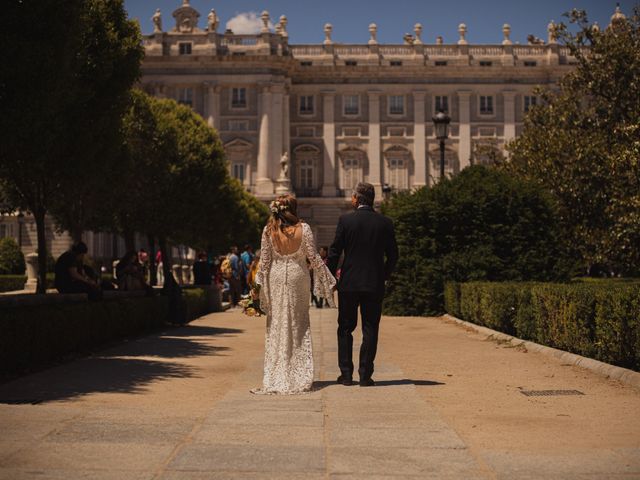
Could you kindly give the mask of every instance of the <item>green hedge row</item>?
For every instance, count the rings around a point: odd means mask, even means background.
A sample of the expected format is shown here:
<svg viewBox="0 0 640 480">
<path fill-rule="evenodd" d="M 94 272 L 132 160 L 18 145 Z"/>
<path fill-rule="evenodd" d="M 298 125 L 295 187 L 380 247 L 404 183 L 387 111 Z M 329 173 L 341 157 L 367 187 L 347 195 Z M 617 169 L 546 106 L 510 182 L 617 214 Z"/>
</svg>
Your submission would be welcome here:
<svg viewBox="0 0 640 480">
<path fill-rule="evenodd" d="M 482 282 L 452 283 L 445 285 L 445 306 L 447 312 L 459 318 L 525 339 L 635 370 L 640 370 L 640 282 L 610 282 L 558 284 L 552 283 Z"/>
<path fill-rule="evenodd" d="M 23 289 L 27 279 L 27 277 L 23 275 L 0 275 L 0 292 L 6 292 L 18 290 L 22 290 Z"/>
<path fill-rule="evenodd" d="M 110 341 L 159 329 L 166 325 L 169 315 L 169 302 L 166 296 L 128 298 L 79 303 L 13 307 L 0 308 L 0 373 L 5 374 L 19 372 L 45 363 L 73 352 L 83 352 Z M 206 299 L 203 289 L 192 289 L 184 292 L 183 297 L 188 321 L 208 313 Z"/>
</svg>

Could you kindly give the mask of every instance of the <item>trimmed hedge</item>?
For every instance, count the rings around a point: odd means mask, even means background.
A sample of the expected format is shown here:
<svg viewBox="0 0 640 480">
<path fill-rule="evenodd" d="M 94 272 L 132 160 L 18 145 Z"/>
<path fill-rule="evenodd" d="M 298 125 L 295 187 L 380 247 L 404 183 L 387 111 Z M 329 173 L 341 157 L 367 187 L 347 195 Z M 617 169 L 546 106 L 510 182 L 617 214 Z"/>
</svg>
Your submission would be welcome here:
<svg viewBox="0 0 640 480">
<path fill-rule="evenodd" d="M 19 290 L 23 290 L 27 279 L 27 277 L 23 275 L 0 275 L 0 292 L 7 292 Z"/>
<path fill-rule="evenodd" d="M 166 325 L 169 317 L 169 299 L 165 296 L 126 298 L 91 302 L 0 308 L 0 373 L 6 374 L 24 371 L 73 352 L 84 352 L 110 341 L 159 329 Z M 184 292 L 183 299 L 189 321 L 207 313 L 207 302 L 203 289 L 191 289 Z"/>
<path fill-rule="evenodd" d="M 605 282 L 558 284 L 551 283 L 485 282 L 451 283 L 445 286 L 445 299 L 447 312 L 462 319 L 532 341 L 636 370 L 640 370 L 640 282 Z"/>
</svg>

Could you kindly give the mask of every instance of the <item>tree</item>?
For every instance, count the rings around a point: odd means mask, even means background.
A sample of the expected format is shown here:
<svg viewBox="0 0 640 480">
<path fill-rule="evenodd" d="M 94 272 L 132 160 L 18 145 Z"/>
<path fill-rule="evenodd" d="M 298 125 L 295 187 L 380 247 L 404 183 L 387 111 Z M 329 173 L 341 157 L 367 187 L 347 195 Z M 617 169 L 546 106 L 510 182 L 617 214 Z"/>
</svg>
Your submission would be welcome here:
<svg viewBox="0 0 640 480">
<path fill-rule="evenodd" d="M 83 182 L 88 181 L 85 173 L 92 169 L 99 177 L 100 171 L 95 162 L 119 125 L 113 122 L 122 99 L 122 87 L 135 79 L 135 58 L 140 59 L 139 33 L 135 24 L 124 19 L 122 0 L 83 0 L 26 2 L 19 0 L 10 0 L 3 5 L 3 14 L 0 26 L 0 37 L 2 45 L 21 45 L 5 51 L 5 63 L 11 67 L 0 70 L 0 102 L 3 110 L 0 119 L 3 140 L 0 144 L 0 187 L 11 205 L 31 212 L 36 222 L 39 266 L 38 293 L 44 293 L 46 288 L 47 253 L 45 233 L 45 217 L 51 209 L 64 203 L 76 208 L 82 208 L 75 195 L 82 197 Z M 63 188 L 71 191 L 63 195 Z M 113 80 L 113 85 L 104 84 Z"/>
<path fill-rule="evenodd" d="M 6 238 L 0 239 L 0 274 L 13 274 L 22 275 L 25 271 L 25 261 L 24 256 L 19 246 L 13 238 L 8 237 Z"/>
<path fill-rule="evenodd" d="M 532 182 L 519 179 L 490 167 L 478 165 L 467 168 L 451 179 L 444 179 L 433 187 L 395 195 L 384 207 L 384 212 L 394 220 L 400 256 L 397 268 L 391 279 L 385 301 L 385 312 L 396 315 L 429 315 L 442 313 L 444 281 L 490 280 L 495 281 L 555 280 L 566 278 L 569 264 L 558 242 L 559 232 L 554 204 L 544 189 Z"/>
<path fill-rule="evenodd" d="M 172 100 L 154 98 L 140 91 L 133 91 L 131 105 L 124 119 L 125 141 L 122 152 L 122 161 L 126 166 L 127 174 L 122 179 L 116 203 L 112 208 L 115 223 L 121 231 L 138 231 L 158 240 L 164 259 L 165 277 L 171 281 L 169 241 L 210 249 L 227 247 L 230 238 L 257 239 L 268 214 L 266 207 L 243 190 L 238 182 L 230 178 L 222 146 L 216 132 L 205 123 L 203 119 L 189 108 Z"/>
<path fill-rule="evenodd" d="M 579 29 L 577 33 L 571 33 L 565 24 L 557 26 L 558 39 L 568 46 L 577 63 L 575 69 L 561 80 L 557 90 L 538 90 L 543 103 L 533 108 L 526 118 L 522 135 L 509 145 L 510 160 L 502 165 L 506 171 L 535 181 L 547 188 L 558 201 L 567 244 L 573 246 L 583 263 L 585 271 L 593 270 L 594 266 L 600 265 L 610 272 L 627 274 L 640 272 L 640 142 L 640 14 L 637 6 L 632 17 L 615 16 L 608 28 L 602 31 L 590 24 L 584 11 L 575 10 L 566 15 Z"/>
<path fill-rule="evenodd" d="M 61 179 L 59 199 L 51 210 L 60 229 L 69 231 L 75 241 L 81 240 L 82 232 L 89 228 L 97 230 L 104 226 L 106 198 L 117 192 L 118 182 L 124 172 L 118 155 L 121 142 L 121 121 L 128 104 L 130 89 L 139 76 L 141 63 L 144 53 L 138 24 L 128 18 L 122 1 L 93 0 L 87 3 L 83 13 L 81 40 L 81 47 L 78 52 L 78 74 L 81 80 L 72 127 L 76 134 L 69 146 L 68 169 L 74 173 Z"/>
</svg>

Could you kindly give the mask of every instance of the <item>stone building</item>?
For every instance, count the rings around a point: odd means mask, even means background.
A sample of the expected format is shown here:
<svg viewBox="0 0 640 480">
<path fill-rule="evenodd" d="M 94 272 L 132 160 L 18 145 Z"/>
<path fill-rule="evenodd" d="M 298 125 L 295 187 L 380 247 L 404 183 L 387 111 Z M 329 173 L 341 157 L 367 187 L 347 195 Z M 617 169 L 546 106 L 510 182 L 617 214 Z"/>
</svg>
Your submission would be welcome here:
<svg viewBox="0 0 640 480">
<path fill-rule="evenodd" d="M 260 199 L 269 200 L 278 192 L 290 190 L 299 198 L 301 214 L 315 230 L 319 243 L 330 243 L 338 215 L 349 209 L 349 197 L 355 183 L 362 180 L 374 184 L 380 199 L 384 185 L 399 191 L 432 184 L 438 179 L 440 154 L 431 117 L 441 108 L 451 116 L 450 138 L 446 143 L 446 171 L 453 174 L 473 163 L 486 161 L 488 151 L 499 150 L 520 132 L 527 109 L 537 101 L 532 89 L 538 85 L 552 85 L 571 68 L 572 59 L 567 48 L 556 44 L 551 23 L 547 42 L 532 38 L 529 45 L 517 45 L 510 40 L 510 25 L 503 26 L 501 43 L 493 45 L 469 45 L 466 39 L 467 27 L 460 23 L 457 44 L 444 44 L 439 36 L 434 45 L 426 42 L 422 26 L 416 23 L 413 35 L 405 35 L 403 43 L 390 45 L 378 44 L 376 24 L 370 24 L 367 44 L 343 44 L 333 41 L 331 24 L 325 25 L 323 44 L 296 45 L 289 42 L 286 16 L 280 17 L 273 30 L 268 12 L 261 13 L 262 31 L 252 36 L 218 31 L 219 19 L 214 10 L 209 11 L 205 27 L 198 27 L 200 14 L 186 0 L 173 14 L 174 23 L 164 31 L 159 9 L 153 17 L 155 31 L 143 38 L 146 55 L 142 68 L 141 88 L 156 96 L 173 98 L 192 107 L 217 129 L 224 144 L 231 174 Z M 289 178 L 282 173 L 281 160 L 290 159 Z"/>
</svg>

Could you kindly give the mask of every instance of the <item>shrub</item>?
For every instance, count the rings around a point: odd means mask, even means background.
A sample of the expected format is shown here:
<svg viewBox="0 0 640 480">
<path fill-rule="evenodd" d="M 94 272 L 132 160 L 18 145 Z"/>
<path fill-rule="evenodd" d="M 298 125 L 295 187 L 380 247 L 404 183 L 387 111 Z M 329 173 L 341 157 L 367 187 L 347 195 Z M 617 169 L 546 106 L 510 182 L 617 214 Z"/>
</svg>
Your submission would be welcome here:
<svg viewBox="0 0 640 480">
<path fill-rule="evenodd" d="M 568 284 L 511 282 L 498 283 L 486 282 L 471 282 L 445 286 L 448 292 L 446 308 L 449 313 L 459 312 L 459 316 L 465 320 L 539 343 L 591 357 L 628 368 L 640 369 L 640 282 L 613 282 L 573 283 Z M 457 297 L 453 293 L 456 287 L 459 293 Z"/>
<path fill-rule="evenodd" d="M 5 373 L 16 372 L 39 365 L 72 352 L 86 351 L 109 341 L 128 336 L 142 334 L 165 326 L 169 316 L 169 302 L 166 296 L 123 298 L 91 302 L 52 304 L 33 306 L 0 307 L 0 372 Z M 184 296 L 189 321 L 206 313 L 207 304 L 203 300 L 205 292 L 201 289 L 189 289 Z"/>
<path fill-rule="evenodd" d="M 8 274 L 13 275 L 23 275 L 25 272 L 25 261 L 23 253 L 15 240 L 11 237 L 0 239 L 0 275 L 4 275 Z"/>
<path fill-rule="evenodd" d="M 471 166 L 451 179 L 445 179 L 433 187 L 396 195 L 382 208 L 394 221 L 400 254 L 398 265 L 391 279 L 385 301 L 385 313 L 396 315 L 424 315 L 437 314 L 443 311 L 445 282 L 452 281 L 462 282 L 488 280 L 537 281 L 562 280 L 568 277 L 570 263 L 559 245 L 560 234 L 554 205 L 546 192 L 536 185 L 484 166 Z"/>
<path fill-rule="evenodd" d="M 19 290 L 23 290 L 25 284 L 27 279 L 24 275 L 0 275 L 0 292 L 6 292 Z"/>
</svg>

